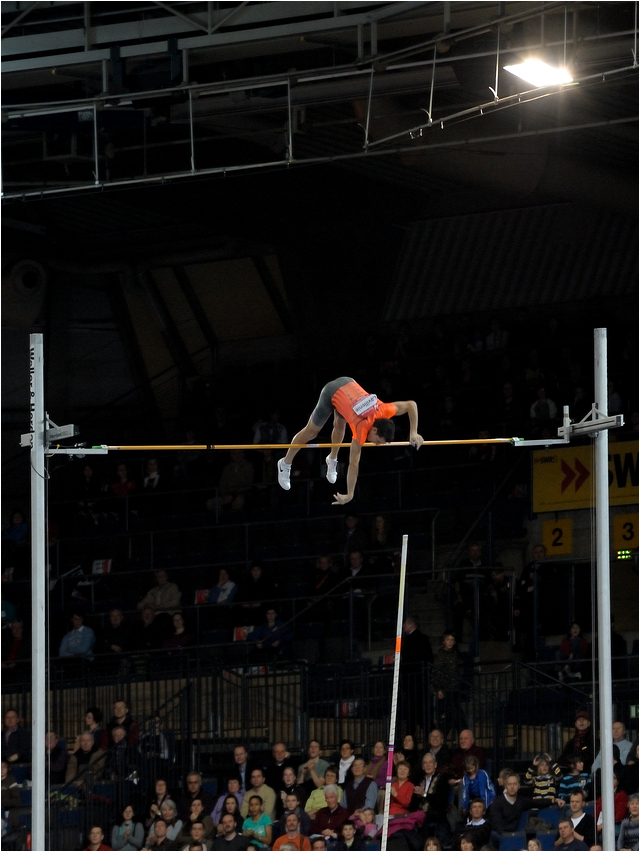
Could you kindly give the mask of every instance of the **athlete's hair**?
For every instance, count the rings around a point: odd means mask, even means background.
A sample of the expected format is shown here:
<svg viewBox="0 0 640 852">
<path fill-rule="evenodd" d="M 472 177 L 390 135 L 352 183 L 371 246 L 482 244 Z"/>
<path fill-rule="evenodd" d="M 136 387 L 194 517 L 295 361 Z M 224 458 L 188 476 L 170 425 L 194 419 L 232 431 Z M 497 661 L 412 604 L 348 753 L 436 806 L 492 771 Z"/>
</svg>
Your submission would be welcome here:
<svg viewBox="0 0 640 852">
<path fill-rule="evenodd" d="M 374 421 L 373 425 L 376 429 L 379 436 L 385 440 L 385 442 L 389 442 L 393 441 L 395 434 L 395 425 L 393 421 L 387 418 L 379 418 Z"/>
</svg>

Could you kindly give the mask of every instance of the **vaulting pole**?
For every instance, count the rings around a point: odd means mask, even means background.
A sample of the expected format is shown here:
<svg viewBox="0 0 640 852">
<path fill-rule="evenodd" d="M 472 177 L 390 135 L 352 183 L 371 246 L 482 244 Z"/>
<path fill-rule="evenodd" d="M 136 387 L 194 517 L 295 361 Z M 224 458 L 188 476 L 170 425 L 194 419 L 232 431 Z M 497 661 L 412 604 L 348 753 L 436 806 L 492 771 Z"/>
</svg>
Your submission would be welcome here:
<svg viewBox="0 0 640 852">
<path fill-rule="evenodd" d="M 388 754 L 387 771 L 383 817 L 381 848 L 383 852 L 387 849 L 388 828 L 391 788 L 394 766 L 395 734 L 397 711 L 400 665 L 401 655 L 402 629 L 404 618 L 404 601 L 406 570 L 408 535 L 404 534 L 402 542 L 400 578 L 394 666 Z"/>
<path fill-rule="evenodd" d="M 46 709 L 46 624 L 45 619 L 46 585 L 46 520 L 45 459 L 46 419 L 44 397 L 43 334 L 30 334 L 30 422 L 31 442 L 30 451 L 31 473 L 31 567 L 32 589 L 32 690 L 31 695 L 32 757 L 32 836 L 31 849 L 36 850 L 45 850 L 45 804 L 46 798 L 45 757 Z"/>
<path fill-rule="evenodd" d="M 608 429 L 604 428 L 595 434 L 596 522 L 596 573 L 597 595 L 599 710 L 602 761 L 601 784 L 603 827 L 602 849 L 615 849 L 613 769 L 611 646 L 609 498 Z M 607 417 L 607 333 L 605 328 L 595 328 L 594 333 L 594 376 L 595 404 L 599 415 Z"/>
</svg>

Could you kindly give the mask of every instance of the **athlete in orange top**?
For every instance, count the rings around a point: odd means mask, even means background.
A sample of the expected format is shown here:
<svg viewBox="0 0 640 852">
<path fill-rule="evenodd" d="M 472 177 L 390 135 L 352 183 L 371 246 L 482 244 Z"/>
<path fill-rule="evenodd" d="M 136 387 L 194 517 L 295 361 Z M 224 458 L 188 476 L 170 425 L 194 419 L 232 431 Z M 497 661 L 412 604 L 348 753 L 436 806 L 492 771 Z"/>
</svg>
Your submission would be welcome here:
<svg viewBox="0 0 640 852">
<path fill-rule="evenodd" d="M 333 425 L 331 444 L 338 445 L 343 442 L 347 422 L 352 432 L 346 494 L 335 493 L 333 505 L 344 505 L 353 499 L 357 479 L 362 445 L 367 442 L 381 445 L 392 441 L 395 433 L 395 426 L 390 418 L 404 414 L 409 415 L 410 431 L 409 443 L 417 449 L 423 444 L 423 437 L 417 433 L 418 413 L 416 402 L 410 400 L 384 404 L 374 394 L 369 394 L 350 377 L 341 377 L 325 385 L 322 390 L 317 404 L 306 426 L 293 437 L 292 444 L 306 443 L 315 439 L 333 412 Z M 290 447 L 285 457 L 278 462 L 278 481 L 282 488 L 289 491 L 291 464 L 300 448 Z M 337 479 L 337 464 L 338 446 L 334 446 L 326 459 L 328 481 L 333 484 Z"/>
</svg>

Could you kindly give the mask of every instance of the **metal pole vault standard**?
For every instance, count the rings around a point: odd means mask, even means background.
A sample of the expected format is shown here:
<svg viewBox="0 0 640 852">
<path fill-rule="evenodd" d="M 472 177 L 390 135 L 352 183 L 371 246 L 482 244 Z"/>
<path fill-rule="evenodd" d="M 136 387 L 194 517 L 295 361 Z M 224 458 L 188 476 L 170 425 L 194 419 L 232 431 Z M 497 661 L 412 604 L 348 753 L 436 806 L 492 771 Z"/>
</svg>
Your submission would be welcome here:
<svg viewBox="0 0 640 852">
<path fill-rule="evenodd" d="M 611 638 L 610 572 L 609 499 L 608 430 L 604 428 L 595 434 L 596 522 L 596 562 L 599 694 L 602 767 L 601 784 L 603 824 L 602 849 L 615 849 L 614 812 L 612 718 Z M 599 417 L 607 417 L 607 332 L 605 328 L 595 328 L 594 333 L 594 379 L 595 403 Z"/>
<path fill-rule="evenodd" d="M 45 602 L 46 567 L 45 463 L 46 420 L 44 397 L 43 340 L 42 334 L 30 334 L 30 430 L 31 436 L 30 451 L 31 473 L 32 623 L 32 719 L 32 838 L 31 849 L 36 850 L 45 850 L 45 804 L 46 798 L 45 757 L 46 709 L 46 639 Z"/>
<path fill-rule="evenodd" d="M 402 544 L 397 624 L 396 633 L 395 652 L 389 739 L 387 770 L 385 793 L 381 847 L 382 852 L 386 852 L 387 847 L 391 784 L 393 775 L 398 691 L 401 652 L 404 600 L 408 536 L 404 534 Z"/>
</svg>

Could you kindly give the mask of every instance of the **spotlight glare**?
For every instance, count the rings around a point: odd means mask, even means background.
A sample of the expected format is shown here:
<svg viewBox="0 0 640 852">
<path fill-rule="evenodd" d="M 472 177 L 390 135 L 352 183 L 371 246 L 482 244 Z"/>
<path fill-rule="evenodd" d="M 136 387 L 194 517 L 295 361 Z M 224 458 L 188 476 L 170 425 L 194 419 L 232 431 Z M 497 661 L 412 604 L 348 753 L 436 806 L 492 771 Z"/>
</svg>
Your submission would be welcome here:
<svg viewBox="0 0 640 852">
<path fill-rule="evenodd" d="M 504 66 L 504 69 L 537 87 L 543 87 L 573 82 L 573 79 L 565 69 L 559 68 L 555 68 L 537 59 L 528 59 L 520 64 L 514 65 Z"/>
</svg>

